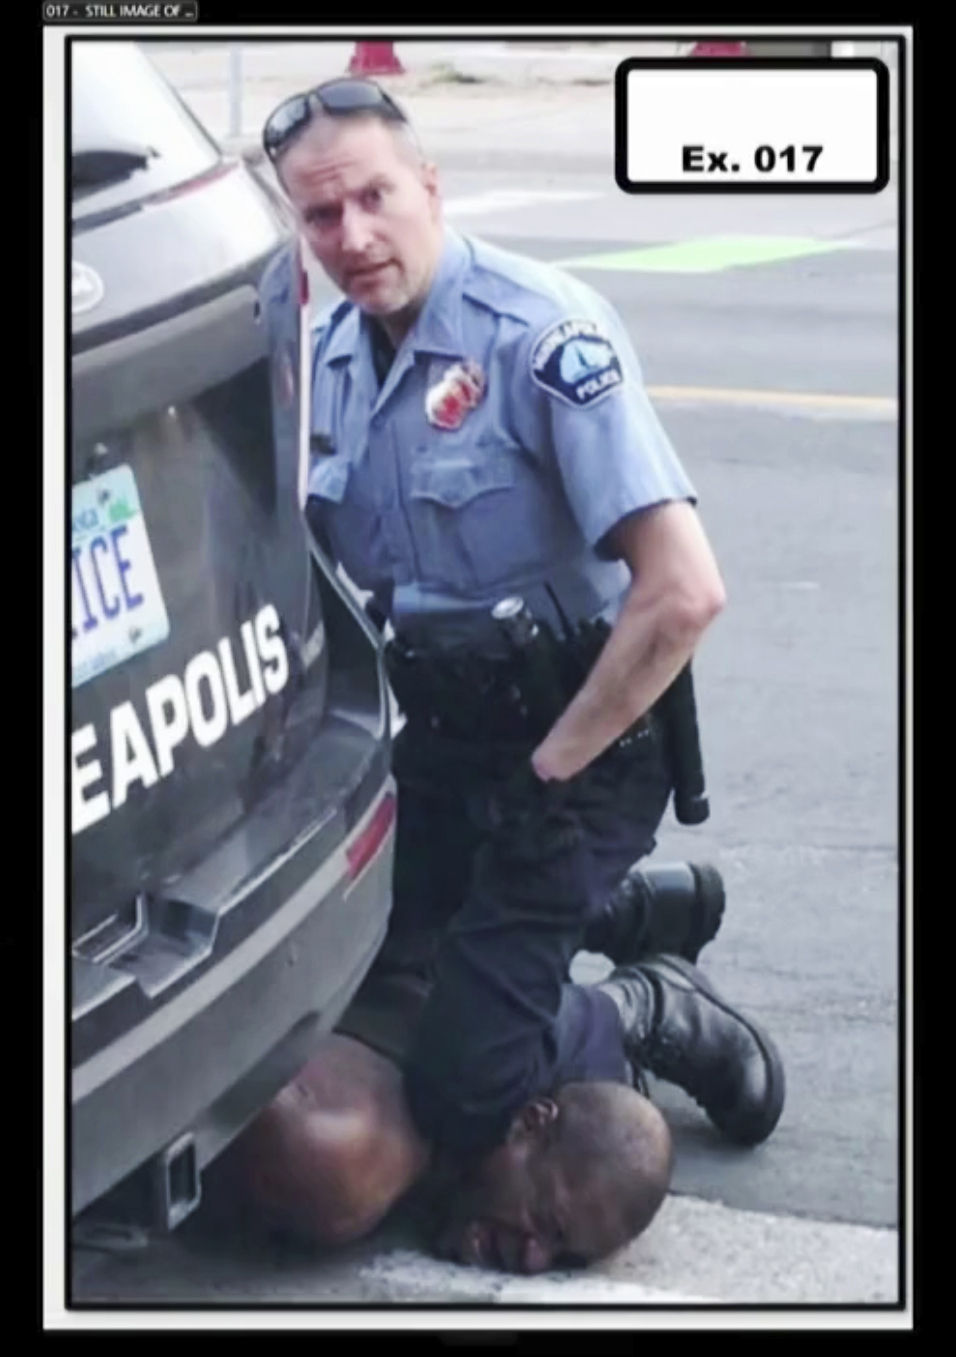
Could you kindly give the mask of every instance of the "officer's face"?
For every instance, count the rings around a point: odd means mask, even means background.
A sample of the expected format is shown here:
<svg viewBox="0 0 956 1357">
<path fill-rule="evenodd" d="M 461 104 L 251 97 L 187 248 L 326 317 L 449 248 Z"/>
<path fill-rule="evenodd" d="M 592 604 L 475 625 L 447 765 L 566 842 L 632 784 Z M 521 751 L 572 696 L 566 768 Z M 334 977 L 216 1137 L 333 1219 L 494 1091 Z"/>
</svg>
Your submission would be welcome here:
<svg viewBox="0 0 956 1357">
<path fill-rule="evenodd" d="M 435 167 L 419 163 L 413 149 L 380 120 L 364 118 L 339 122 L 318 119 L 288 150 L 281 160 L 280 174 L 310 247 L 329 277 L 353 303 L 372 315 L 387 317 L 419 309 L 426 295 L 442 248 L 440 204 Z"/>
</svg>

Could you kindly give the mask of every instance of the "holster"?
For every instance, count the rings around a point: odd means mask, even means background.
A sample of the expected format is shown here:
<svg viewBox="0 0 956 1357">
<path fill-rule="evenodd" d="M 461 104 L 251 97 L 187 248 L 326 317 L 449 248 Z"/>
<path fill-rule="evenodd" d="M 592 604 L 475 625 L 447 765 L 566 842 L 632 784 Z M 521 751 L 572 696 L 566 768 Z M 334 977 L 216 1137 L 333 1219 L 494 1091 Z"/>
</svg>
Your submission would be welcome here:
<svg viewBox="0 0 956 1357">
<path fill-rule="evenodd" d="M 385 666 L 395 698 L 411 729 L 485 747 L 526 748 L 530 752 L 544 738 L 550 726 L 527 698 L 522 688 L 523 670 L 518 658 L 491 658 L 464 651 L 414 650 L 396 638 L 385 647 Z M 556 644 L 555 657 L 567 705 L 584 682 L 599 653 L 607 631 L 588 623 L 587 647 L 563 648 Z M 608 750 L 608 758 L 657 728 L 654 713 L 642 717 Z"/>
<path fill-rule="evenodd" d="M 386 671 L 397 703 L 411 726 L 429 730 L 461 741 L 521 742 L 532 738 L 531 723 L 517 686 L 514 666 L 506 659 L 492 659 L 466 652 L 444 652 L 436 650 L 411 650 L 398 640 L 392 640 L 385 648 Z"/>
</svg>

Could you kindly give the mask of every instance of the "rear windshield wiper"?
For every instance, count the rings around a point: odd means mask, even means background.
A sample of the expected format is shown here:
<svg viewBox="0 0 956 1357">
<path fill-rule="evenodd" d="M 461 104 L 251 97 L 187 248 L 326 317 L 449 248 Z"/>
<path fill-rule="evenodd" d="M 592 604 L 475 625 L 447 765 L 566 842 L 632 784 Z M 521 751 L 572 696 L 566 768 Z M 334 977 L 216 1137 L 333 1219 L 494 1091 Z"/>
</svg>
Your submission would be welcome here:
<svg viewBox="0 0 956 1357">
<path fill-rule="evenodd" d="M 75 193 L 106 187 L 126 180 L 136 172 L 148 168 L 150 159 L 159 155 L 153 148 L 130 145 L 113 144 L 108 146 L 82 147 L 73 149 L 71 164 L 72 188 Z"/>
</svg>

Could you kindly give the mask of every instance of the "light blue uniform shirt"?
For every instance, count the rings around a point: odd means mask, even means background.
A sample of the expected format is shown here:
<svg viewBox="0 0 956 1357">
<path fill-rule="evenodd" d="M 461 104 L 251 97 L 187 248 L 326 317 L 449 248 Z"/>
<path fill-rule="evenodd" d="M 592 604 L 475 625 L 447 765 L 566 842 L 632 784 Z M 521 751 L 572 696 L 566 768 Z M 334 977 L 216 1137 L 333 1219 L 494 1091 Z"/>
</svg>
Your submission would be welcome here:
<svg viewBox="0 0 956 1357">
<path fill-rule="evenodd" d="M 554 268 L 449 231 L 427 302 L 399 348 L 381 389 L 374 369 L 367 319 L 347 300 L 330 307 L 317 319 L 314 334 L 312 430 L 325 450 L 312 457 L 308 492 L 319 503 L 323 532 L 334 555 L 358 588 L 392 596 L 391 624 L 413 642 L 426 636 L 439 644 L 471 643 L 495 651 L 501 643 L 489 611 L 500 598 L 520 593 L 536 615 L 557 622 L 545 585 L 550 584 L 572 621 L 602 614 L 612 621 L 632 578 L 625 563 L 600 554 L 602 539 L 626 514 L 660 502 L 697 496 L 649 402 L 636 356 L 618 316 L 593 289 Z M 452 366 L 470 360 L 480 365 L 486 384 L 484 397 L 455 430 L 436 428 L 426 414 L 426 397 Z"/>
</svg>

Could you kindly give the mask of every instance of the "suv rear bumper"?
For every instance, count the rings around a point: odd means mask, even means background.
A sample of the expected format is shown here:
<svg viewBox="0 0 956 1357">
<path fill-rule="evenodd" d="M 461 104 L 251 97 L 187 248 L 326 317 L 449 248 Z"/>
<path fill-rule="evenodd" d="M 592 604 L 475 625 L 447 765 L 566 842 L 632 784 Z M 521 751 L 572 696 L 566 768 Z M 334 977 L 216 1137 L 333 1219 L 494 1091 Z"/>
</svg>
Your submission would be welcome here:
<svg viewBox="0 0 956 1357">
<path fill-rule="evenodd" d="M 198 1170 L 206 1166 L 309 1058 L 320 1036 L 333 1028 L 363 979 L 384 937 L 391 902 L 394 820 L 369 861 L 354 880 L 349 880 L 348 852 L 395 789 L 389 776 L 365 813 L 335 849 L 258 928 L 160 1008 L 92 1054 L 73 1070 L 71 1132 L 71 1204 L 75 1215 L 190 1131 Z"/>
</svg>

